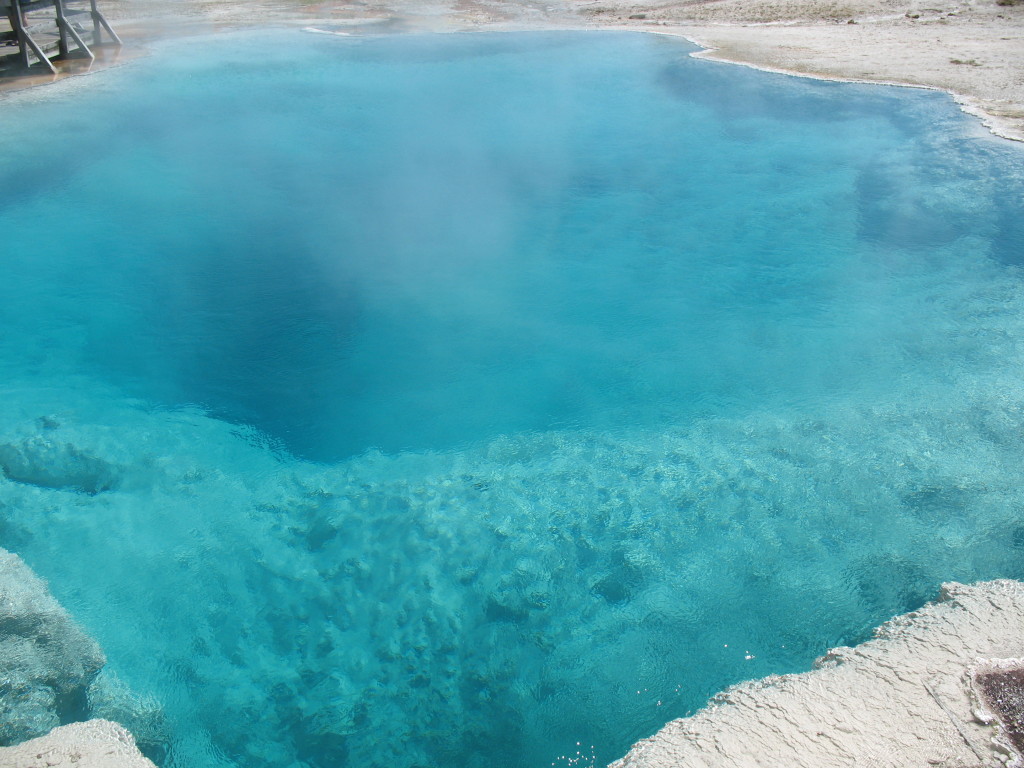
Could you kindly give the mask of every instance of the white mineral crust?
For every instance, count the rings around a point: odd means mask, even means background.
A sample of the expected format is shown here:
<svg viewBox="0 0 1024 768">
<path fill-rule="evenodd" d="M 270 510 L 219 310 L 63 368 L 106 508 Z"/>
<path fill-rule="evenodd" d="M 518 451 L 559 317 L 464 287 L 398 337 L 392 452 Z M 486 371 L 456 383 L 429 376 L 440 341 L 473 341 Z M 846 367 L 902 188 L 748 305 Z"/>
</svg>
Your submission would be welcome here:
<svg viewBox="0 0 1024 768">
<path fill-rule="evenodd" d="M 1002 766 L 1010 758 L 994 724 L 983 724 L 973 715 L 978 703 L 972 697 L 971 672 L 980 662 L 1024 656 L 1024 583 L 1001 580 L 967 586 L 955 583 L 943 584 L 940 601 L 887 622 L 876 631 L 875 638 L 854 648 L 836 648 L 817 661 L 813 671 L 746 682 L 726 690 L 694 716 L 670 722 L 653 737 L 640 742 L 609 768 L 740 768 L 762 766 L 785 768 L 910 768 L 914 767 L 973 768 Z"/>
<path fill-rule="evenodd" d="M 12 747 L 0 748 L 0 768 L 59 768 L 64 766 L 78 768 L 156 768 L 154 764 L 140 753 L 131 734 L 120 725 L 106 720 L 95 719 L 62 726 L 54 729 L 45 735 Z"/>
</svg>

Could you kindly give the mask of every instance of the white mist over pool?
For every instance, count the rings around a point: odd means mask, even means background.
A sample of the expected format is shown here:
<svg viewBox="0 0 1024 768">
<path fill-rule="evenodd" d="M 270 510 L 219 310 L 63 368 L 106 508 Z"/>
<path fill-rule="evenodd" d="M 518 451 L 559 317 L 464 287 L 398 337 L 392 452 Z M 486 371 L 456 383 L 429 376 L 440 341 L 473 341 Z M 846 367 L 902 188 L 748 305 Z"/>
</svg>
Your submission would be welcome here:
<svg viewBox="0 0 1024 768">
<path fill-rule="evenodd" d="M 352 38 L 263 31 L 173 44 L 159 56 L 100 76 L 101 82 L 6 99 L 0 119 L 0 328 L 0 545 L 21 554 L 105 649 L 112 669 L 136 691 L 158 698 L 168 717 L 166 766 L 541 766 L 604 762 L 737 679 L 804 669 L 817 654 L 935 596 L 941 581 L 1024 576 L 1024 345 L 1024 154 L 985 135 L 942 94 L 801 80 L 689 59 L 687 43 L 639 34 L 541 34 Z"/>
</svg>

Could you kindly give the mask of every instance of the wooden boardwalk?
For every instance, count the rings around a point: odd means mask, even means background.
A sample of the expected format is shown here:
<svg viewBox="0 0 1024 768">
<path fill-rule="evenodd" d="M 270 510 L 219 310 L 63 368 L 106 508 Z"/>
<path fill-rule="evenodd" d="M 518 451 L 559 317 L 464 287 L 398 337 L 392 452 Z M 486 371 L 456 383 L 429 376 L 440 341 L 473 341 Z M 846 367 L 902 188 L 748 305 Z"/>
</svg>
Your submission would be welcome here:
<svg viewBox="0 0 1024 768">
<path fill-rule="evenodd" d="M 0 27 L 0 69 L 26 70 L 32 68 L 44 68 L 56 74 L 56 68 L 50 59 L 86 58 L 90 60 L 96 59 L 92 49 L 107 43 L 120 47 L 121 41 L 97 7 L 96 0 L 0 0 L 0 25 L 5 17 L 10 25 L 9 31 Z M 104 43 L 104 32 L 109 39 Z"/>
</svg>

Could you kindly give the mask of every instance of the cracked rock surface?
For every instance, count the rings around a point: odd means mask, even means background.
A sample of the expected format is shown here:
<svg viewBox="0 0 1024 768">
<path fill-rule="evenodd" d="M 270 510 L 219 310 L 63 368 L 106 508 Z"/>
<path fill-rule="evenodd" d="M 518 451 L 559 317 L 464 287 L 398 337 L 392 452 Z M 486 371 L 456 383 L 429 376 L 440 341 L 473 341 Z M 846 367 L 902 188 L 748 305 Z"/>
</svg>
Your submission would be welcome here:
<svg viewBox="0 0 1024 768">
<path fill-rule="evenodd" d="M 967 586 L 954 583 L 944 584 L 939 601 L 881 625 L 873 639 L 854 648 L 836 648 L 818 660 L 813 671 L 742 683 L 725 691 L 694 716 L 672 721 L 653 737 L 640 742 L 610 768 L 719 768 L 723 766 L 783 766 L 790 768 L 901 768 L 930 765 L 945 768 L 995 768 L 1014 755 L 1007 755 L 996 726 L 980 722 L 973 714 L 976 702 L 972 697 L 972 668 L 982 659 L 1024 657 L 1024 583 L 1000 580 Z"/>
</svg>

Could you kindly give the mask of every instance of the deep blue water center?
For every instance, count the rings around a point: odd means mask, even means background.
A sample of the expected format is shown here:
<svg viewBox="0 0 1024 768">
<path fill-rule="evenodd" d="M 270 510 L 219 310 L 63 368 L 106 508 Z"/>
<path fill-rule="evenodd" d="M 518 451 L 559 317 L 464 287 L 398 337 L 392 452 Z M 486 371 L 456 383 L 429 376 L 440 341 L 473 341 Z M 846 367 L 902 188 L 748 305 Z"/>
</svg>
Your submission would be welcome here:
<svg viewBox="0 0 1024 768">
<path fill-rule="evenodd" d="M 942 94 L 801 80 L 692 59 L 683 41 L 630 33 L 496 34 L 360 38 L 274 30 L 173 43 L 143 62 L 0 101 L 0 398 L 0 545 L 21 554 L 107 651 L 108 671 L 141 698 L 151 716 L 124 714 L 167 766 L 500 766 L 601 765 L 738 679 L 807 669 L 814 656 L 936 596 L 941 581 L 1024 576 L 1024 281 L 1024 152 L 985 134 Z"/>
</svg>

